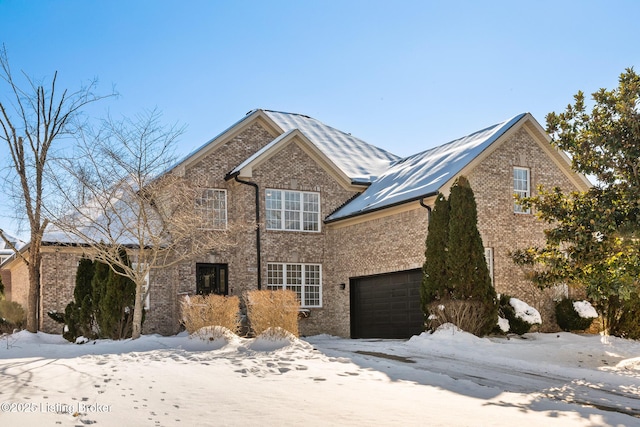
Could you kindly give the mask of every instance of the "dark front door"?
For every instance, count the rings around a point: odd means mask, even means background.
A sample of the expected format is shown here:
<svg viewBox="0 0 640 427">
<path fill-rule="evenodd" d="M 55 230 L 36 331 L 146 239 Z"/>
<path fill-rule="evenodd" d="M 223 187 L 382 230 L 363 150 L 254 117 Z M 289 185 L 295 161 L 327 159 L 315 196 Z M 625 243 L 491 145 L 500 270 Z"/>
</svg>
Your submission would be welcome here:
<svg viewBox="0 0 640 427">
<path fill-rule="evenodd" d="M 228 269 L 227 264 L 220 264 L 198 263 L 196 266 L 196 293 L 199 295 L 206 295 L 211 294 L 224 295 L 228 295 L 228 279 L 227 275 Z"/>
</svg>

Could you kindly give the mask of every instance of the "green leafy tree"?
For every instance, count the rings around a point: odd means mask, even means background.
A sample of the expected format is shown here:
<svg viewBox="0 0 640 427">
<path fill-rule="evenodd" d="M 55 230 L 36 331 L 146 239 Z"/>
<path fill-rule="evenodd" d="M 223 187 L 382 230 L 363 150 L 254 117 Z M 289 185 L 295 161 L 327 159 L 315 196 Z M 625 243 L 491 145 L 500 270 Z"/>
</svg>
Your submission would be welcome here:
<svg viewBox="0 0 640 427">
<path fill-rule="evenodd" d="M 439 194 L 436 200 L 429 219 L 428 230 L 425 246 L 425 262 L 423 266 L 423 279 L 421 289 L 421 300 L 424 313 L 428 316 L 428 305 L 432 302 L 440 299 L 450 294 L 448 269 L 447 268 L 447 252 L 449 228 L 449 203 L 443 194 Z"/>
<path fill-rule="evenodd" d="M 596 184 L 588 191 L 565 194 L 558 188 L 548 189 L 539 188 L 539 195 L 522 200 L 523 205 L 536 208 L 538 216 L 550 224 L 546 234 L 546 246 L 519 250 L 514 253 L 514 260 L 520 264 L 534 266 L 529 274 L 531 279 L 541 287 L 564 283 L 584 289 L 606 322 L 605 326 L 614 332 L 621 315 L 620 302 L 632 300 L 638 294 L 640 271 L 640 247 L 638 241 L 640 226 L 640 90 L 640 77 L 630 68 L 620 75 L 618 88 L 611 90 L 601 89 L 591 95 L 595 105 L 588 111 L 583 92 L 578 92 L 574 97 L 575 103 L 559 114 L 551 113 L 547 115 L 547 130 L 552 138 L 552 144 L 570 154 L 574 171 L 595 177 Z"/>
</svg>

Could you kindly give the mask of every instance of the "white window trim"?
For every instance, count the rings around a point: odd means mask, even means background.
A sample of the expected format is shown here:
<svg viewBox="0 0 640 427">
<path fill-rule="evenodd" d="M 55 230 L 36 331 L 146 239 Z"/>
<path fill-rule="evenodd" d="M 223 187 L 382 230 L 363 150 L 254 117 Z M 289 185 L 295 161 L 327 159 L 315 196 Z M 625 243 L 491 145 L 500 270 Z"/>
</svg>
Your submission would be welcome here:
<svg viewBox="0 0 640 427">
<path fill-rule="evenodd" d="M 530 197 L 531 193 L 531 173 L 529 168 L 524 167 L 520 167 L 514 166 L 512 175 L 513 179 L 513 194 L 522 197 Z M 515 170 L 525 171 L 527 179 L 526 182 L 527 187 L 526 190 L 517 190 L 515 183 Z M 532 209 L 525 209 L 520 205 L 516 201 L 514 195 L 514 213 L 519 214 L 530 214 Z"/>
<path fill-rule="evenodd" d="M 322 298 L 323 290 L 323 281 L 322 266 L 321 264 L 305 263 L 293 263 L 269 262 L 267 265 L 267 272 L 270 265 L 277 265 L 282 267 L 282 278 L 285 283 L 281 284 L 269 284 L 268 282 L 269 278 L 267 273 L 267 289 L 272 288 L 290 289 L 286 282 L 287 278 L 287 266 L 289 265 L 302 266 L 302 281 L 301 285 L 290 285 L 293 286 L 301 286 L 301 297 L 300 306 L 303 308 L 321 308 L 323 304 Z M 308 266 L 318 267 L 319 278 L 319 282 L 318 286 L 319 288 L 318 305 L 307 305 L 305 299 L 305 289 L 308 285 L 306 283 L 306 275 Z"/>
<path fill-rule="evenodd" d="M 198 204 L 196 201 L 196 209 L 202 213 L 203 217 L 202 224 L 200 228 L 204 230 L 224 230 L 227 228 L 228 220 L 228 205 L 227 190 L 216 188 L 202 188 L 199 201 L 205 200 L 204 193 L 210 191 L 223 194 L 224 206 L 224 219 L 219 220 L 220 223 L 224 222 L 224 226 L 216 226 L 216 219 L 215 217 L 216 209 L 202 203 Z"/>
<path fill-rule="evenodd" d="M 267 188 L 265 192 L 265 210 L 267 215 L 269 211 L 280 212 L 279 227 L 274 227 L 267 222 L 266 226 L 266 230 L 313 233 L 319 233 L 321 230 L 320 212 L 321 208 L 321 198 L 319 192 L 301 191 L 296 190 L 276 189 Z M 299 228 L 293 229 L 286 228 L 286 224 L 285 193 L 296 193 L 300 195 L 300 208 L 297 212 L 299 213 Z M 316 195 L 318 200 L 318 212 L 309 212 L 304 210 L 304 194 L 309 194 Z M 280 200 L 281 204 L 279 209 L 269 209 L 267 206 L 267 197 L 270 192 L 277 192 L 281 194 Z M 305 214 L 315 214 L 315 221 L 317 225 L 317 230 L 304 230 L 304 220 Z"/>
</svg>

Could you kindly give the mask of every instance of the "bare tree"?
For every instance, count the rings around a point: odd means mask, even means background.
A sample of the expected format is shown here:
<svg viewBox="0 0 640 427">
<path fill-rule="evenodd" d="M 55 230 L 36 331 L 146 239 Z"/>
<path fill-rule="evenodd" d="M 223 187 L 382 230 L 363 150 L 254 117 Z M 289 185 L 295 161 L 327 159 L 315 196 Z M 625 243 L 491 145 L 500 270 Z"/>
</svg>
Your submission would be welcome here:
<svg viewBox="0 0 640 427">
<path fill-rule="evenodd" d="M 161 125 L 158 111 L 151 111 L 132 119 L 114 120 L 110 117 L 98 132 L 84 135 L 83 149 L 76 161 L 66 161 L 61 166 L 75 178 L 74 182 L 59 182 L 60 192 L 67 202 L 66 210 L 51 215 L 56 218 L 51 236 L 54 240 L 85 245 L 90 256 L 109 265 L 115 273 L 131 278 L 136 284 L 132 339 L 138 338 L 141 333 L 144 302 L 153 284 L 147 281 L 154 270 L 168 268 L 202 254 L 223 250 L 233 245 L 236 233 L 242 226 L 227 223 L 226 216 L 216 216 L 216 211 L 206 204 L 211 202 L 203 197 L 203 188 L 171 169 L 175 162 L 172 150 L 183 129 L 173 126 Z M 119 254 L 120 249 L 127 250 L 131 265 L 124 265 Z"/>
<path fill-rule="evenodd" d="M 29 285 L 27 303 L 27 331 L 36 332 L 38 328 L 38 313 L 40 290 L 40 272 L 41 256 L 40 252 L 43 234 L 48 224 L 48 220 L 42 216 L 46 192 L 45 172 L 52 155 L 52 149 L 64 138 L 75 133 L 79 126 L 77 120 L 83 107 L 104 98 L 93 93 L 97 84 L 95 80 L 73 92 L 57 90 L 57 71 L 49 84 L 39 84 L 23 72 L 24 87 L 18 84 L 11 71 L 5 45 L 0 50 L 0 87 L 4 87 L 0 93 L 7 94 L 6 98 L 0 98 L 0 140 L 5 142 L 9 151 L 7 184 L 5 189 L 10 198 L 16 203 L 14 207 L 19 217 L 27 220 L 30 233 L 30 240 L 26 256 L 17 250 L 1 229 L 0 236 L 27 265 L 29 277 Z"/>
</svg>

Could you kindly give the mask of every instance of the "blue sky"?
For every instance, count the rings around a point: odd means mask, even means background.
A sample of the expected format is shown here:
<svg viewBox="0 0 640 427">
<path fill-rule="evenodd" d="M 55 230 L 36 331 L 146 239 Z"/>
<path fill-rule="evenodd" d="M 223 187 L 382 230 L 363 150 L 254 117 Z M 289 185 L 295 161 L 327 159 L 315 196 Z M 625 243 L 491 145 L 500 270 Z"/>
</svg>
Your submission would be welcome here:
<svg viewBox="0 0 640 427">
<path fill-rule="evenodd" d="M 633 0 L 589 1 L 407 1 L 345 0 L 251 1 L 81 0 L 52 1 L 0 0 L 0 43 L 5 43 L 14 72 L 20 69 L 37 78 L 50 78 L 57 69 L 60 85 L 74 90 L 89 79 L 99 78 L 101 93 L 108 93 L 113 84 L 121 96 L 92 107 L 91 114 L 131 115 L 146 109 L 159 108 L 166 123 L 180 122 L 188 127 L 179 144 L 182 155 L 198 147 L 255 108 L 304 113 L 399 155 L 408 156 L 525 112 L 531 112 L 543 126 L 546 113 L 563 110 L 578 90 L 590 93 L 601 87 L 613 88 L 626 67 L 640 68 L 638 21 L 640 2 Z M 19 224 L 7 218 L 6 198 L 0 194 L 0 228 L 16 232 Z M 0 146 L 0 163 L 7 151 Z"/>
</svg>

